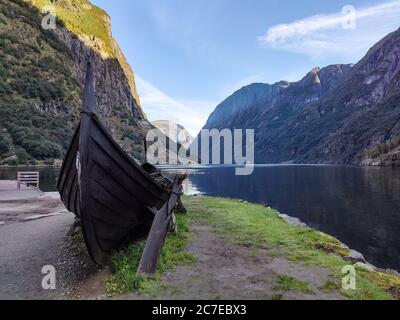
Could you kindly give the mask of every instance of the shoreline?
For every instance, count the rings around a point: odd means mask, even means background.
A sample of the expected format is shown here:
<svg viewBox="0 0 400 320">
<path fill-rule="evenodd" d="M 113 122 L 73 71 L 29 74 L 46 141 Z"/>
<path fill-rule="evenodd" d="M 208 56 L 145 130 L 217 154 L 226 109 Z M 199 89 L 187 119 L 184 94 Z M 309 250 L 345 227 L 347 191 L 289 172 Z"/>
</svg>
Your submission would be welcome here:
<svg viewBox="0 0 400 320">
<path fill-rule="evenodd" d="M 261 205 L 249 203 L 242 200 L 203 196 L 184 196 L 182 199 L 188 211 L 187 215 L 177 215 L 177 219 L 180 223 L 178 234 L 182 242 L 176 250 L 170 245 L 176 241 L 176 236 L 168 235 L 156 278 L 152 279 L 137 278 L 134 274 L 126 274 L 124 270 L 136 270 L 142 247 L 136 245 L 116 253 L 113 258 L 113 265 L 117 267 L 108 279 L 108 294 L 111 298 L 128 300 L 145 299 L 231 299 L 237 298 L 263 300 L 396 300 L 400 300 L 400 278 L 398 274 L 392 274 L 369 269 L 362 264 L 346 260 L 342 257 L 350 254 L 350 250 L 336 238 L 306 226 L 289 224 L 274 209 Z M 345 289 L 343 282 L 347 276 L 343 272 L 349 268 L 355 268 L 356 284 L 355 288 Z"/>
<path fill-rule="evenodd" d="M 105 287 L 99 286 L 94 294 L 99 294 L 99 298 L 116 297 L 126 294 L 128 299 L 169 297 L 171 295 L 177 299 L 187 297 L 212 299 L 216 296 L 223 298 L 232 298 L 237 294 L 242 294 L 244 299 L 322 299 L 400 299 L 400 273 L 390 269 L 371 268 L 371 264 L 344 259 L 351 254 L 351 249 L 335 238 L 308 226 L 299 219 L 281 214 L 275 209 L 263 205 L 250 203 L 243 200 L 198 195 L 188 196 L 184 195 L 183 201 L 188 210 L 187 215 L 176 215 L 179 222 L 178 237 L 169 234 L 156 279 L 150 281 L 128 277 L 122 272 L 100 274 L 99 280 Z M 344 266 L 353 266 L 357 273 L 357 290 L 344 291 L 341 286 L 343 275 L 341 271 Z M 133 253 L 127 249 L 113 255 L 113 265 L 123 261 L 130 264 L 128 269 L 137 270 L 127 259 Z M 78 287 L 79 296 L 92 298 L 85 288 L 92 278 L 90 272 Z M 131 288 L 132 278 L 139 287 L 129 291 L 123 288 Z M 27 217 L 34 219 L 42 218 L 53 219 L 50 215 Z M 76 265 L 86 264 L 91 265 L 88 261 L 81 262 L 77 259 Z M 188 287 L 186 281 L 194 281 L 194 287 Z M 231 268 L 232 274 L 227 275 L 225 268 Z M 244 284 L 250 284 L 245 291 L 241 291 Z M 9 229 L 13 224 L 0 225 Z M 176 292 L 168 292 L 177 286 Z M 82 252 L 87 253 L 82 243 Z M 145 288 L 152 288 L 149 293 Z M 74 299 L 75 294 L 69 297 Z"/>
<path fill-rule="evenodd" d="M 14 166 L 10 165 L 0 165 L 0 169 L 15 168 L 52 168 L 59 169 L 63 166 L 59 165 L 18 165 Z"/>
<path fill-rule="evenodd" d="M 257 164 L 251 165 L 247 164 L 247 166 L 252 166 L 255 168 L 281 167 L 320 167 L 343 168 L 358 168 L 362 169 L 364 168 L 387 169 L 400 169 L 400 167 L 383 166 L 373 165 L 351 164 L 295 164 L 280 163 L 276 164 Z M 186 170 L 207 169 L 230 168 L 241 168 L 246 165 L 203 165 L 183 165 L 179 166 L 175 165 L 156 165 L 156 167 L 162 170 Z"/>
<path fill-rule="evenodd" d="M 227 198 L 222 197 L 206 196 L 207 197 L 224 199 L 228 200 L 237 201 L 241 203 L 247 203 L 255 205 L 260 205 L 266 208 L 266 209 L 275 211 L 280 219 L 284 221 L 291 226 L 308 228 L 312 230 L 333 238 L 340 242 L 342 249 L 349 251 L 349 254 L 343 257 L 346 261 L 346 257 L 350 262 L 359 263 L 361 267 L 370 268 L 374 269 L 374 271 L 392 274 L 394 274 L 400 278 L 400 269 L 398 270 L 390 268 L 384 268 L 378 267 L 371 263 L 365 258 L 364 254 L 352 248 L 345 243 L 333 236 L 327 233 L 310 226 L 299 218 L 285 214 L 283 214 L 276 209 L 264 204 L 250 202 L 246 200 L 241 199 Z M 195 194 L 193 195 L 186 195 L 189 196 L 205 196 L 201 194 Z"/>
<path fill-rule="evenodd" d="M 295 226 L 300 226 L 309 228 L 318 232 L 320 232 L 330 236 L 329 234 L 321 231 L 315 228 L 310 226 L 299 218 L 285 214 L 283 214 L 276 209 L 270 207 L 266 204 L 263 204 L 254 202 L 250 202 L 246 200 L 242 199 L 214 196 L 208 196 L 214 198 L 218 198 L 237 201 L 243 203 L 248 203 L 256 205 L 260 205 L 264 206 L 268 209 L 275 210 L 278 214 L 279 218 L 283 220 L 289 224 Z M 381 272 L 386 272 L 395 273 L 400 276 L 400 269 L 395 269 L 388 267 L 378 267 L 368 261 L 365 257 L 364 253 L 361 252 L 352 248 L 342 241 L 338 240 L 343 244 L 344 248 L 349 250 L 350 252 L 348 259 L 356 262 L 364 264 L 365 266 Z M 58 169 L 58 166 L 39 166 L 33 167 L 30 168 L 47 168 Z M 184 196 L 206 196 L 200 193 L 195 193 L 193 194 L 187 194 Z M 58 191 L 56 190 L 51 192 L 47 191 L 42 194 L 58 193 Z M 5 167 L 0 166 L 0 170 Z M 11 168 L 19 168 L 15 166 Z M 0 203 L 4 203 L 4 201 L 0 201 Z M 31 167 L 21 166 L 27 168 Z"/>
<path fill-rule="evenodd" d="M 164 170 L 183 170 L 206 169 L 229 168 L 240 168 L 244 166 L 252 166 L 256 168 L 275 167 L 325 167 L 348 168 L 365 168 L 388 169 L 400 169 L 400 167 L 396 166 L 390 166 L 371 164 L 342 164 L 320 163 L 274 163 L 272 164 L 227 164 L 215 165 L 211 164 L 183 165 L 156 165 L 157 168 Z M 62 163 L 51 165 L 43 164 L 31 165 L 27 164 L 13 165 L 4 164 L 0 165 L 0 169 L 7 168 L 19 168 L 23 167 L 28 168 L 54 168 L 58 169 L 62 167 Z"/>
<path fill-rule="evenodd" d="M 398 270 L 390 268 L 382 268 L 378 267 L 371 263 L 365 258 L 364 254 L 352 248 L 340 240 L 336 239 L 343 245 L 343 249 L 346 249 L 350 251 L 349 255 L 342 257 L 346 260 L 351 261 L 360 264 L 357 266 L 372 269 L 375 271 L 384 273 L 393 274 L 400 277 L 400 269 Z M 324 234 L 331 237 L 336 238 L 324 232 L 314 228 L 310 226 L 299 218 L 280 213 L 278 210 L 268 207 L 266 208 L 274 210 L 278 213 L 279 218 L 283 220 L 290 225 L 297 226 L 305 227 Z"/>
</svg>

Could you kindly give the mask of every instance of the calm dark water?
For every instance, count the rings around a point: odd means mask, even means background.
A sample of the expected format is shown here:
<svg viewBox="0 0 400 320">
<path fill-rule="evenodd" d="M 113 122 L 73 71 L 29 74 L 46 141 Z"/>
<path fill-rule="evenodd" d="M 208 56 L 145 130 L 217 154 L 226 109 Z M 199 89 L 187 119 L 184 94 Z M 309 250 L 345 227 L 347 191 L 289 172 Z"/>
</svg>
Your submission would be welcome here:
<svg viewBox="0 0 400 320">
<path fill-rule="evenodd" d="M 256 168 L 254 174 L 250 176 L 235 176 L 233 168 L 219 168 L 189 171 L 190 177 L 185 187 L 187 193 L 199 193 L 207 195 L 237 198 L 270 206 L 286 214 L 299 218 L 310 226 L 334 236 L 354 249 L 363 253 L 368 261 L 379 267 L 400 270 L 400 169 L 318 166 L 267 166 Z"/>
<path fill-rule="evenodd" d="M 32 171 L 40 173 L 40 190 L 47 192 L 56 191 L 56 187 L 58 176 L 60 169 L 58 168 L 51 168 L 47 167 L 41 168 L 21 167 L 17 168 L 5 168 L 0 167 L 0 180 L 16 180 L 18 171 Z"/>
<path fill-rule="evenodd" d="M 367 260 L 379 267 L 400 270 L 400 169 L 394 169 L 321 166 L 265 166 L 256 168 L 254 174 L 250 176 L 236 176 L 233 168 L 226 167 L 189 170 L 182 170 L 190 175 L 185 184 L 185 190 L 187 194 L 200 193 L 206 195 L 236 198 L 243 199 L 251 202 L 264 204 L 275 208 L 281 212 L 299 218 L 311 226 L 336 237 L 354 249 L 363 253 Z M 59 169 L 51 168 L 40 168 L 32 171 L 40 171 L 40 179 L 41 189 L 45 191 L 55 191 Z M 0 168 L 0 179 L 15 179 L 17 170 L 25 171 L 33 169 L 25 168 Z M 174 173 L 178 170 L 166 170 L 167 173 Z"/>
</svg>

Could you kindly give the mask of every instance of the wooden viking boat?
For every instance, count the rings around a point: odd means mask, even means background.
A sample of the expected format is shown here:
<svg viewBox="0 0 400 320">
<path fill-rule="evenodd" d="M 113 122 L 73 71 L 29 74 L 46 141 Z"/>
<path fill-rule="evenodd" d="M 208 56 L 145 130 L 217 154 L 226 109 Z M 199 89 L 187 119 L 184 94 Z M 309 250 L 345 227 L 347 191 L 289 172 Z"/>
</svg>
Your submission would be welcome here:
<svg viewBox="0 0 400 320">
<path fill-rule="evenodd" d="M 153 176 L 131 159 L 113 139 L 93 112 L 95 100 L 95 83 L 93 66 L 89 62 L 84 92 L 83 109 L 78 127 L 64 161 L 58 181 L 58 190 L 65 206 L 79 218 L 85 242 L 92 259 L 100 265 L 107 264 L 111 252 L 132 241 L 148 234 L 157 211 L 165 207 L 176 194 L 184 178 L 174 180 L 172 184 L 168 186 L 157 181 Z M 166 215 L 172 214 L 175 203 L 167 209 Z"/>
</svg>

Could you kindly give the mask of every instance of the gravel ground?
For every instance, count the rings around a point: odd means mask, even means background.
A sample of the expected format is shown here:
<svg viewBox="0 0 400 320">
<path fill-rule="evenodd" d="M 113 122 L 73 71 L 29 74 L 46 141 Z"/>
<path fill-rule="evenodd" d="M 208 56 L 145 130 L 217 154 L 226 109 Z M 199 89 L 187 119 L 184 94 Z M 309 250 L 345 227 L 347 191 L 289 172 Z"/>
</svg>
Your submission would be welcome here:
<svg viewBox="0 0 400 320">
<path fill-rule="evenodd" d="M 65 236 L 70 226 L 74 222 L 74 217 L 70 214 L 63 214 L 56 216 L 28 222 L 8 223 L 0 227 L 0 299 L 56 299 L 62 295 L 64 285 L 58 285 L 56 290 L 43 290 L 41 284 L 43 276 L 41 272 L 44 265 L 52 265 L 56 267 L 58 265 L 59 257 L 65 242 Z M 61 278 L 57 273 L 57 281 Z"/>
<path fill-rule="evenodd" d="M 75 219 L 73 214 L 66 212 L 65 208 L 60 214 L 60 205 L 51 198 L 43 202 L 44 206 L 34 206 L 26 212 L 27 204 L 20 204 L 20 208 L 26 208 L 22 210 L 17 210 L 16 215 L 7 214 L 6 223 L 0 223 L 0 300 L 61 299 L 95 299 L 104 294 L 104 280 L 108 274 L 108 270 L 101 270 L 91 261 L 80 233 L 72 237 L 67 235 Z M 42 268 L 48 265 L 54 266 L 56 271 L 56 290 L 44 290 L 41 285 L 43 276 Z M 57 215 L 26 221 L 20 218 L 24 216 L 31 216 L 38 211 L 52 215 L 56 210 Z M 6 212 L 4 204 L 0 204 L 0 211 Z M 0 221 L 6 216 L 0 214 Z"/>
</svg>

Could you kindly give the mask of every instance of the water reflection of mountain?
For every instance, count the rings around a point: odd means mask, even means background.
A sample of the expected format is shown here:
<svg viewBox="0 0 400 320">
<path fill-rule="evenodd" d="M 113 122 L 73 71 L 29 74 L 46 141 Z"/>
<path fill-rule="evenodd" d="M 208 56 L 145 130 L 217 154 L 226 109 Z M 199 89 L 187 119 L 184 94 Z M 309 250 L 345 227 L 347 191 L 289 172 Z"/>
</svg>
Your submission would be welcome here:
<svg viewBox="0 0 400 320">
<path fill-rule="evenodd" d="M 344 167 L 309 166 L 271 166 L 267 167 L 257 167 L 254 174 L 250 176 L 235 176 L 233 168 L 219 168 L 191 171 L 187 191 L 194 190 L 203 194 L 244 199 L 252 202 L 261 203 L 276 208 L 281 212 L 298 217 L 312 226 L 337 237 L 355 249 L 362 252 L 373 263 L 379 266 L 400 269 L 400 240 L 397 236 L 400 232 L 400 170 L 387 169 Z"/>
</svg>

